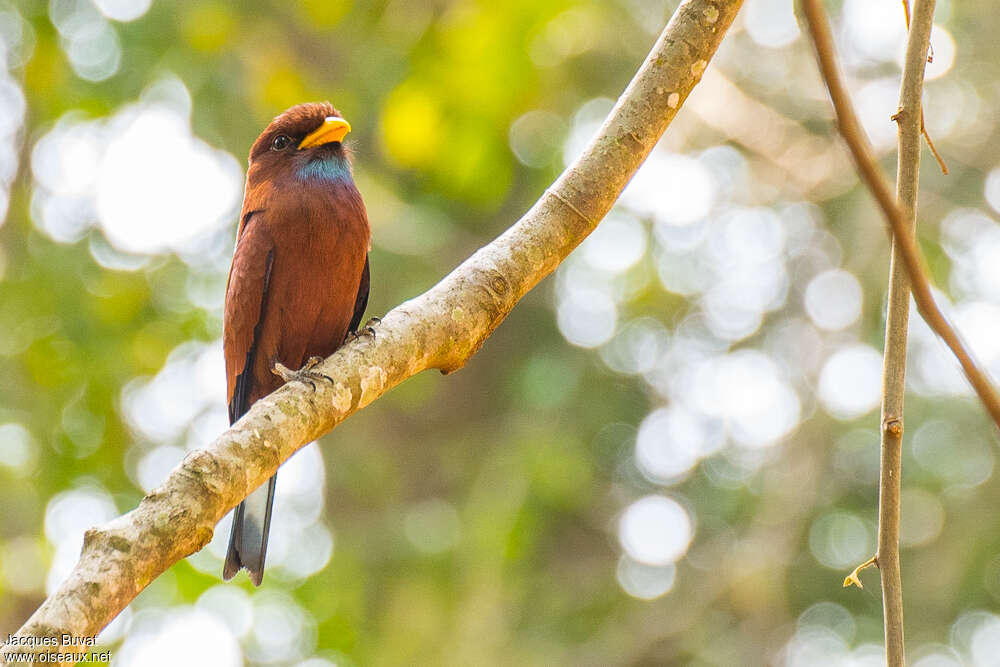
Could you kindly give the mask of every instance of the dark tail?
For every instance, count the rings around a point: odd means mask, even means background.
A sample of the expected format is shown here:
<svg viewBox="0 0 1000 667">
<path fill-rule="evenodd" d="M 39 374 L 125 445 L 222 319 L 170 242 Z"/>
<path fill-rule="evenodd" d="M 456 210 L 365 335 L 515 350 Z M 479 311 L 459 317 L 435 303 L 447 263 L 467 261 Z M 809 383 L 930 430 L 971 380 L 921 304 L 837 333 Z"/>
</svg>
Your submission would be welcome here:
<svg viewBox="0 0 1000 667">
<path fill-rule="evenodd" d="M 256 489 L 235 509 L 230 540 L 223 572 L 223 580 L 229 580 L 242 568 L 246 569 L 253 584 L 259 586 L 262 580 L 277 475 L 271 477 L 267 484 Z"/>
</svg>

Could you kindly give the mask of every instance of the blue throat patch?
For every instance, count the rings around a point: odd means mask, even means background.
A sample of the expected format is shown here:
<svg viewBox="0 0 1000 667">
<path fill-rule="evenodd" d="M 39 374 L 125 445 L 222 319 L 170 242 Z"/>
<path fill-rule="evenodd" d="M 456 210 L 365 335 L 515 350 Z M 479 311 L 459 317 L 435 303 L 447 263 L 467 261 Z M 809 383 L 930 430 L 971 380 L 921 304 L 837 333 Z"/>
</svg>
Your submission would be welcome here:
<svg viewBox="0 0 1000 667">
<path fill-rule="evenodd" d="M 305 179 L 319 179 L 334 182 L 347 182 L 352 180 L 351 170 L 345 158 L 332 156 L 330 158 L 324 159 L 316 159 L 312 160 L 298 170 L 298 177 Z"/>
</svg>

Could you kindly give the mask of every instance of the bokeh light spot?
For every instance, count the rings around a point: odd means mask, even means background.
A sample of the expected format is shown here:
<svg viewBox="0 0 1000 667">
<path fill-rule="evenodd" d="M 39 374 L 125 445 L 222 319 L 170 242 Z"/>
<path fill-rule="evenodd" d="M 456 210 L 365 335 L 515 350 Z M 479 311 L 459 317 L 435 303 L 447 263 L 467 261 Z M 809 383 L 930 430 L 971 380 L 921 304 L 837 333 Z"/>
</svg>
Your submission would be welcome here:
<svg viewBox="0 0 1000 667">
<path fill-rule="evenodd" d="M 920 467 L 947 485 L 970 488 L 983 483 L 991 477 L 995 464 L 995 457 L 992 443 L 980 434 L 965 431 L 952 422 L 939 419 L 932 419 L 920 425 L 913 435 L 911 442 L 913 455 Z"/>
<path fill-rule="evenodd" d="M 748 34 L 758 44 L 766 47 L 777 48 L 785 46 L 795 41 L 800 33 L 795 14 L 792 0 L 750 0 L 744 10 L 743 16 Z"/>
<path fill-rule="evenodd" d="M 882 356 L 871 346 L 859 343 L 847 346 L 836 351 L 827 359 L 820 373 L 818 392 L 820 400 L 825 410 L 832 416 L 840 420 L 848 421 L 864 415 L 877 406 L 880 398 Z"/>
<path fill-rule="evenodd" d="M 642 223 L 630 215 L 613 210 L 580 246 L 579 251 L 588 264 L 596 269 L 610 273 L 622 273 L 637 263 L 645 254 L 647 242 L 647 233 Z"/>
<path fill-rule="evenodd" d="M 813 627 L 819 627 L 831 630 L 841 637 L 845 643 L 850 644 L 854 639 L 856 633 L 857 625 L 852 614 L 841 605 L 827 601 L 815 603 L 800 614 L 797 621 L 797 627 L 801 630 Z"/>
<path fill-rule="evenodd" d="M 863 295 L 860 283 L 851 273 L 840 269 L 832 269 L 819 274 L 810 281 L 805 292 L 805 306 L 810 318 L 820 328 L 833 331 L 845 328 L 856 322 L 860 315 Z"/>
<path fill-rule="evenodd" d="M 985 179 L 984 185 L 985 195 L 987 201 L 995 212 L 1000 212 L 1000 167 L 996 167 L 989 171 Z"/>
<path fill-rule="evenodd" d="M 899 80 L 893 76 L 868 81 L 854 96 L 854 101 L 860 121 L 874 148 L 878 151 L 887 151 L 896 145 L 896 126 L 890 117 L 898 108 Z M 888 3 L 865 3 L 872 5 L 882 5 L 889 7 Z M 893 6 L 891 10 L 896 11 L 897 7 Z"/>
<path fill-rule="evenodd" d="M 978 626 L 973 635 L 970 647 L 973 660 L 976 666 L 995 666 L 1000 655 L 1000 618 L 994 616 Z"/>
<path fill-rule="evenodd" d="M 654 367 L 668 348 L 668 334 L 662 323 L 652 318 L 644 317 L 629 322 L 620 327 L 614 337 L 600 349 L 601 358 L 609 367 L 619 373 L 628 374 L 646 373 Z"/>
<path fill-rule="evenodd" d="M 538 168 L 547 166 L 557 159 L 566 131 L 565 125 L 560 117 L 549 111 L 537 110 L 525 113 L 512 123 L 509 133 L 509 144 L 517 160 L 526 166 Z"/>
<path fill-rule="evenodd" d="M 167 446 L 163 446 L 155 448 L 143 456 L 138 465 L 137 475 L 140 486 L 147 493 L 162 484 L 166 479 L 170 471 L 180 463 L 185 454 L 185 450 L 179 447 Z"/>
<path fill-rule="evenodd" d="M 932 28 L 930 39 L 932 59 L 926 64 L 924 78 L 928 81 L 940 78 L 950 71 L 956 59 L 957 45 L 949 30 L 941 25 L 935 24 Z M 905 45 L 901 45 L 897 52 L 897 61 L 901 68 L 905 61 Z"/>
<path fill-rule="evenodd" d="M 99 11 L 95 4 L 88 0 L 53 0 L 49 5 L 49 16 L 60 35 L 60 43 L 69 60 L 74 72 L 82 79 L 93 82 L 103 81 L 116 73 L 120 66 L 122 58 L 122 47 L 117 32 Z M 100 0 L 110 5 L 129 0 Z"/>
<path fill-rule="evenodd" d="M 667 593 L 673 588 L 676 577 L 676 567 L 673 563 L 662 566 L 654 566 L 637 562 L 624 555 L 619 560 L 617 571 L 617 580 L 624 591 L 633 597 L 643 600 L 651 600 L 662 596 Z"/>
<path fill-rule="evenodd" d="M 869 526 L 855 515 L 845 512 L 833 512 L 822 516 L 813 522 L 809 536 L 809 547 L 814 557 L 823 565 L 829 568 L 841 570 L 850 569 L 871 555 L 873 544 L 872 532 Z"/>
<path fill-rule="evenodd" d="M 31 472 L 34 467 L 37 457 L 37 445 L 28 430 L 21 424 L 14 422 L 0 424 L 0 465 L 12 471 L 22 475 Z"/>
<path fill-rule="evenodd" d="M 78 559 L 83 543 L 84 532 L 88 529 L 100 525 L 117 516 L 118 512 L 110 497 L 103 489 L 87 486 L 57 494 L 48 503 L 45 513 L 44 530 L 49 542 L 55 546 L 56 550 L 46 581 L 46 590 L 50 593 L 56 589 L 69 574 Z"/>
<path fill-rule="evenodd" d="M 201 234 L 218 229 L 229 222 L 240 197 L 241 170 L 237 162 L 228 154 L 214 149 L 192 136 L 187 119 L 170 109 L 152 106 L 120 118 L 103 160 L 96 200 L 97 212 L 104 230 L 113 245 L 126 252 L 155 253 L 182 248 Z"/>
<path fill-rule="evenodd" d="M 721 422 L 707 421 L 679 406 L 654 410 L 640 424 L 636 440 L 636 460 L 640 470 L 650 479 L 660 484 L 671 484 L 681 481 L 701 459 L 718 450 L 724 443 L 724 433 Z"/>
<path fill-rule="evenodd" d="M 847 44 L 839 50 L 852 61 L 864 60 L 882 62 L 894 60 L 898 51 L 899 45 L 905 42 L 906 27 L 899 4 L 859 0 L 845 0 L 842 11 L 843 23 L 843 36 Z"/>
<path fill-rule="evenodd" d="M 92 0 L 101 13 L 108 18 L 122 22 L 126 22 L 136 20 L 145 14 L 152 4 L 152 0 Z"/>
<path fill-rule="evenodd" d="M 630 558 L 642 564 L 654 566 L 664 566 L 675 562 L 685 554 L 693 536 L 694 529 L 692 520 L 687 511 L 676 500 L 658 495 L 650 495 L 636 501 L 628 507 L 622 515 L 619 522 L 619 540 L 623 549 Z"/>
<path fill-rule="evenodd" d="M 251 599 L 245 590 L 226 584 L 221 584 L 212 587 L 201 594 L 198 599 L 196 605 L 198 609 L 209 612 L 227 625 L 234 636 L 241 638 L 247 634 L 252 626 L 253 614 Z"/>
<path fill-rule="evenodd" d="M 196 608 L 172 608 L 170 614 L 159 617 L 151 617 L 149 622 L 137 622 L 136 627 L 127 637 L 123 645 L 116 651 L 115 663 L 124 667 L 174 667 L 179 664 L 188 667 L 241 667 L 243 662 L 239 645 L 228 627 L 212 613 Z"/>
<path fill-rule="evenodd" d="M 123 252 L 144 254 L 196 251 L 204 246 L 206 237 L 222 229 L 236 212 L 241 192 L 242 170 L 233 156 L 212 148 L 192 135 L 188 119 L 190 99 L 186 88 L 177 80 L 163 80 L 146 91 L 147 101 L 125 107 L 106 120 L 86 121 L 74 112 L 66 115 L 38 141 L 32 154 L 32 166 L 36 181 L 33 204 L 35 222 L 56 241 L 74 242 L 92 225 L 99 222 L 112 246 Z"/>
<path fill-rule="evenodd" d="M 575 345 L 587 348 L 594 348 L 608 341 L 614 333 L 617 325 L 617 307 L 615 301 L 605 291 L 595 289 L 584 288 L 571 290 L 559 302 L 557 309 L 557 322 L 560 330 L 566 340 Z"/>
<path fill-rule="evenodd" d="M 288 594 L 275 591 L 266 591 L 253 596 L 253 624 L 251 640 L 246 651 L 253 660 L 261 662 L 286 662 L 300 660 L 314 651 L 316 639 L 315 620 Z"/>
<path fill-rule="evenodd" d="M 708 214 L 714 204 L 716 195 L 716 185 L 712 175 L 702 163 L 691 157 L 659 150 L 655 150 L 635 174 L 620 197 L 622 204 L 639 216 L 653 218 L 658 224 L 677 225 L 691 224 Z"/>
<path fill-rule="evenodd" d="M 730 436 L 736 444 L 752 449 L 773 445 L 792 431 L 799 423 L 801 407 L 798 395 L 783 377 L 780 368 L 767 356 L 755 350 L 742 350 L 737 352 L 708 360 L 697 367 L 693 381 L 691 397 L 701 413 L 723 419 Z"/>
</svg>

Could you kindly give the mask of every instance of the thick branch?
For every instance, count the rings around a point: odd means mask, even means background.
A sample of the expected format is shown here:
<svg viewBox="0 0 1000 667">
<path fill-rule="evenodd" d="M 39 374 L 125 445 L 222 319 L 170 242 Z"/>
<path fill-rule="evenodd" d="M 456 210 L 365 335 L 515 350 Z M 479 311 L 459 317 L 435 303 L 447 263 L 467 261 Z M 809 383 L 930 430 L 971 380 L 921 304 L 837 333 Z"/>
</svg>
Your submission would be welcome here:
<svg viewBox="0 0 1000 667">
<path fill-rule="evenodd" d="M 915 239 L 903 212 L 896 204 L 893 195 L 872 156 L 870 145 L 857 120 L 835 63 L 832 36 L 819 0 L 802 0 L 802 5 L 816 49 L 821 72 L 829 90 L 837 115 L 839 130 L 848 146 L 864 182 L 872 193 L 887 219 L 893 238 L 910 280 L 914 298 L 919 312 L 927 324 L 946 344 L 958 360 L 967 378 L 995 423 L 1000 427 L 1000 398 L 982 370 L 977 365 L 967 347 L 945 317 L 933 298 L 930 281 Z"/>
<path fill-rule="evenodd" d="M 525 294 L 556 267 L 598 224 L 664 131 L 700 78 L 743 0 L 687 0 L 681 4 L 643 64 L 589 146 L 513 227 L 476 253 L 426 293 L 395 308 L 383 318 L 374 340 L 365 336 L 345 346 L 316 369 L 333 379 L 314 391 L 293 382 L 256 403 L 243 418 L 206 448 L 192 453 L 135 510 L 87 533 L 80 560 L 62 586 L 41 605 L 15 637 L 94 636 L 156 577 L 176 561 L 202 548 L 210 540 L 215 525 L 230 509 L 275 472 L 280 463 L 403 380 L 431 367 L 448 373 L 462 367 Z M 8 644 L 5 655 L 21 649 Z"/>
</svg>

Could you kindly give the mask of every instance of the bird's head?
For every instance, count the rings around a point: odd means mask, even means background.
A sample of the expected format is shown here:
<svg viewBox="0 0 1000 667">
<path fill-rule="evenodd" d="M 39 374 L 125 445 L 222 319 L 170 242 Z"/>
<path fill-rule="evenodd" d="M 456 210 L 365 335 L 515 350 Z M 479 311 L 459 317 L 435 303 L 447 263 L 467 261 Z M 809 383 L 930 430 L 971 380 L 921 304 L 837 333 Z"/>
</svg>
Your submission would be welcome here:
<svg viewBox="0 0 1000 667">
<path fill-rule="evenodd" d="M 347 180 L 352 178 L 347 153 L 342 142 L 344 137 L 351 129 L 349 124 L 329 102 L 299 104 L 276 116 L 253 144 L 249 157 L 248 187 L 254 187 L 262 182 L 280 178 L 339 180 Z"/>
</svg>

